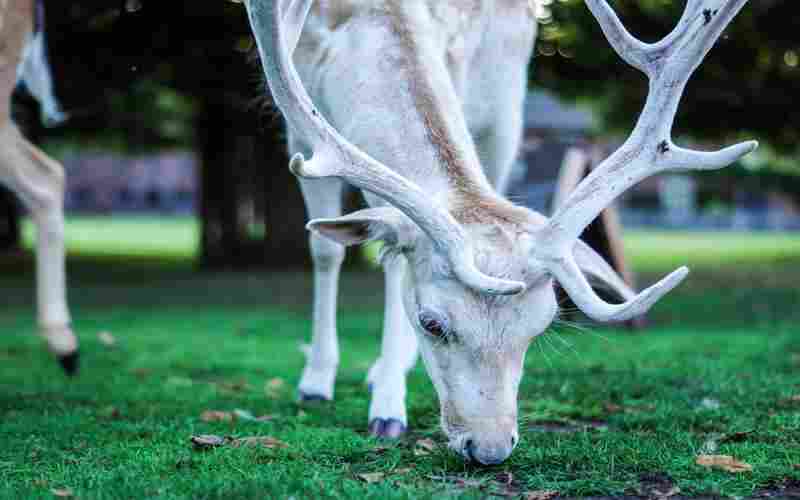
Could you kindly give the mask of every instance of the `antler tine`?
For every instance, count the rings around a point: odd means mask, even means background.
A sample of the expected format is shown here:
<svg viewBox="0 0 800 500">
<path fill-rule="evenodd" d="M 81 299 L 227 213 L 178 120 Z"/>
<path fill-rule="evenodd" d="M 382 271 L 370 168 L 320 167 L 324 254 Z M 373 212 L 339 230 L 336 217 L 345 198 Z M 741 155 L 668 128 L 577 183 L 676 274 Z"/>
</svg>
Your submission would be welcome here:
<svg viewBox="0 0 800 500">
<path fill-rule="evenodd" d="M 646 73 L 648 65 L 647 56 L 648 51 L 651 46 L 637 39 L 627 30 L 616 13 L 605 0 L 586 0 L 586 4 L 599 23 L 607 39 L 618 55 L 630 65 Z"/>
<path fill-rule="evenodd" d="M 661 297 L 681 282 L 686 276 L 686 270 L 679 270 L 628 302 L 620 305 L 607 304 L 594 294 L 575 263 L 572 254 L 575 243 L 585 228 L 622 193 L 645 178 L 667 171 L 705 170 L 724 168 L 757 148 L 758 143 L 754 141 L 745 142 L 714 152 L 702 152 L 678 147 L 672 142 L 671 133 L 681 96 L 689 79 L 725 28 L 748 0 L 690 0 L 677 27 L 661 41 L 654 44 L 644 44 L 631 35 L 605 0 L 585 0 L 617 52 L 627 61 L 647 74 L 650 81 L 650 91 L 642 113 L 633 131 L 624 144 L 579 184 L 539 234 L 539 243 L 533 256 L 558 279 L 577 305 L 589 315 L 598 321 L 622 321 L 643 313 Z"/>
<path fill-rule="evenodd" d="M 375 160 L 342 137 L 317 110 L 302 83 L 291 59 L 313 0 L 247 0 L 246 5 L 264 69 L 274 99 L 291 128 L 309 142 L 314 152 L 312 159 L 308 161 L 299 153 L 291 160 L 290 169 L 296 175 L 309 178 L 338 177 L 358 188 L 369 191 L 381 197 L 400 210 L 420 227 L 431 239 L 438 250 L 447 257 L 453 274 L 468 287 L 480 292 L 498 295 L 517 294 L 526 288 L 523 283 L 498 279 L 483 274 L 476 267 L 472 249 L 463 229 L 445 208 L 441 207 L 412 182 Z"/>
</svg>

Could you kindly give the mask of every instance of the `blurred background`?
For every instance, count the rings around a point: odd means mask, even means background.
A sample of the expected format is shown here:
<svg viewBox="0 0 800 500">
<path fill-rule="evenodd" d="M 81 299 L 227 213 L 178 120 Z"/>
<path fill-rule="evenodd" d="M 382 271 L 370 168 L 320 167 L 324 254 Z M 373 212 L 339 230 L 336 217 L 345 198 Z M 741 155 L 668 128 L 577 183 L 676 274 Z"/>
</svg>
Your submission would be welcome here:
<svg viewBox="0 0 800 500">
<path fill-rule="evenodd" d="M 14 195 L 0 188 L 0 413 L 4 442 L 0 462 L 0 498 L 37 498 L 74 488 L 76 496 L 112 498 L 429 498 L 501 477 L 496 468 L 477 472 L 444 450 L 436 395 L 420 363 L 410 374 L 408 398 L 411 441 L 423 437 L 441 442 L 440 452 L 418 454 L 413 444 L 378 448 L 366 434 L 369 396 L 363 380 L 379 353 L 383 316 L 383 276 L 373 263 L 374 248 L 350 250 L 342 278 L 337 328 L 342 352 L 334 404 L 298 406 L 296 388 L 305 360 L 298 345 L 310 340 L 312 283 L 303 200 L 288 167 L 282 120 L 269 104 L 242 3 L 225 0 L 45 0 L 48 48 L 58 96 L 71 119 L 57 127 L 43 128 L 35 102 L 21 88 L 15 96 L 15 118 L 27 135 L 66 166 L 69 301 L 81 348 L 81 377 L 66 379 L 36 336 L 34 229 Z M 678 118 L 675 141 L 703 149 L 755 137 L 763 146 L 741 163 L 721 172 L 653 177 L 630 191 L 583 235 L 628 279 L 641 289 L 681 265 L 690 265 L 693 274 L 631 329 L 590 324 L 565 303 L 557 322 L 529 348 L 520 395 L 520 444 L 501 485 L 581 495 L 637 490 L 643 499 L 676 495 L 742 498 L 789 480 L 800 492 L 800 292 L 800 105 L 800 4 L 795 0 L 750 0 L 689 84 Z M 531 67 L 524 142 L 509 196 L 544 213 L 627 135 L 643 103 L 647 82 L 613 53 L 582 0 L 538 0 L 540 33 Z M 643 40 L 657 40 L 673 27 L 685 2 L 669 0 L 612 0 L 625 22 Z M 289 443 L 288 449 L 226 449 L 200 454 L 189 449 L 190 434 L 242 435 L 262 433 Z M 752 473 L 732 474 L 695 465 L 695 455 L 718 451 L 752 464 Z M 392 480 L 369 485 L 353 475 L 374 470 L 393 474 Z M 207 410 L 234 411 L 251 417 L 208 422 Z M 347 202 L 354 210 L 361 202 L 354 193 Z"/>
<path fill-rule="evenodd" d="M 81 288 L 82 267 L 109 261 L 169 263 L 190 273 L 259 269 L 267 272 L 310 268 L 301 195 L 288 169 L 281 119 L 269 104 L 257 64 L 243 4 L 233 1 L 206 2 L 134 0 L 80 0 L 64 5 L 52 0 L 45 3 L 50 62 L 54 70 L 58 95 L 71 120 L 55 128 L 42 127 L 34 101 L 21 89 L 14 98 L 17 120 L 28 136 L 67 166 L 67 237 L 75 290 Z M 726 282 L 732 273 L 748 275 L 741 285 L 755 289 L 785 274 L 771 266 L 800 260 L 800 167 L 800 110 L 794 101 L 800 86 L 800 34 L 794 25 L 799 10 L 793 1 L 763 0 L 752 2 L 735 21 L 686 90 L 675 136 L 683 143 L 709 148 L 742 138 L 758 138 L 763 148 L 739 164 L 721 172 L 663 176 L 649 179 L 622 197 L 598 245 L 615 247 L 605 252 L 621 271 L 644 279 L 685 262 Z M 634 122 L 647 90 L 644 77 L 628 67 L 612 52 L 581 0 L 542 0 L 536 8 L 541 30 L 531 69 L 525 138 L 510 194 L 516 201 L 548 213 L 564 176 L 579 177 L 619 143 Z M 30 272 L 33 228 L 15 197 L 0 187 L 0 266 L 6 276 Z M 633 32 L 647 41 L 666 35 L 679 16 L 684 2 L 641 0 L 613 3 Z M 349 264 L 368 268 L 369 252 L 354 252 Z"/>
</svg>

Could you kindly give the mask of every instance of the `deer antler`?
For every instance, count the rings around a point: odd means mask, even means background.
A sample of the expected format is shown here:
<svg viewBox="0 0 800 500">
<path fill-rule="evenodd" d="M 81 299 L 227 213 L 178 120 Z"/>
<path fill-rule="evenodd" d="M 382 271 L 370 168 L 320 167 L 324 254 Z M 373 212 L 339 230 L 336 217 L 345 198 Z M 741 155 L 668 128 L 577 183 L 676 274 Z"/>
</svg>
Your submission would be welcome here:
<svg viewBox="0 0 800 500">
<path fill-rule="evenodd" d="M 483 274 L 476 267 L 472 248 L 463 229 L 445 208 L 441 207 L 416 185 L 363 152 L 340 135 L 317 110 L 303 86 L 291 59 L 313 0 L 248 0 L 247 5 L 250 21 L 254 31 L 267 79 L 275 101 L 290 126 L 310 143 L 315 155 L 308 161 L 300 154 L 294 156 L 289 167 L 296 176 L 308 178 L 338 177 L 357 187 L 378 195 L 400 210 L 413 221 L 430 237 L 438 251 L 447 256 L 453 274 L 468 287 L 484 293 L 502 295 L 517 294 L 525 288 L 523 283 L 498 279 Z"/>
<path fill-rule="evenodd" d="M 688 80 L 726 27 L 748 0 L 688 0 L 684 13 L 676 28 L 662 40 L 648 45 L 630 35 L 606 0 L 585 0 L 616 52 L 628 63 L 645 73 L 649 79 L 649 94 L 641 116 L 627 141 L 583 181 L 575 189 L 538 235 L 538 245 L 534 251 L 534 259 L 557 279 L 579 308 L 597 321 L 623 321 L 644 313 L 656 302 L 680 283 L 688 274 L 688 268 L 681 268 L 624 304 L 614 305 L 606 303 L 595 294 L 575 261 L 573 248 L 583 230 L 622 193 L 645 178 L 667 171 L 709 170 L 724 168 L 757 148 L 758 142 L 746 142 L 715 152 L 701 152 L 678 147 L 672 141 L 672 128 L 680 100 Z"/>
</svg>

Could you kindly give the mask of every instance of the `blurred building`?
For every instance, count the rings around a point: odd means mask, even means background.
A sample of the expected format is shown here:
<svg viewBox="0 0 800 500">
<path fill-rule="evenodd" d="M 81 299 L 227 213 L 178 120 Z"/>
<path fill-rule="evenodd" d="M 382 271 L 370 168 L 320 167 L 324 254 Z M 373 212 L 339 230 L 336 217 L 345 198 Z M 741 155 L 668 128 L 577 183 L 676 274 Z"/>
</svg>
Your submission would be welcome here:
<svg viewBox="0 0 800 500">
<path fill-rule="evenodd" d="M 188 152 L 164 152 L 158 154 L 130 157 L 116 155 L 112 153 L 91 153 L 70 155 L 62 158 L 67 174 L 67 187 L 65 204 L 67 211 L 83 213 L 104 213 L 179 214 L 186 215 L 195 213 L 198 194 L 196 154 Z"/>
<path fill-rule="evenodd" d="M 622 224 L 627 227 L 697 230 L 800 230 L 800 207 L 795 198 L 775 186 L 763 186 L 756 182 L 743 183 L 735 176 L 700 174 L 668 174 L 649 178 L 624 194 L 618 204 Z M 594 140 L 597 121 L 591 112 L 562 103 L 554 96 L 545 91 L 535 91 L 528 95 L 525 112 L 525 133 L 519 161 L 513 175 L 509 196 L 517 202 L 546 214 L 551 212 L 560 176 L 569 160 L 569 151 L 583 151 L 595 164 L 612 152 L 619 144 Z"/>
</svg>

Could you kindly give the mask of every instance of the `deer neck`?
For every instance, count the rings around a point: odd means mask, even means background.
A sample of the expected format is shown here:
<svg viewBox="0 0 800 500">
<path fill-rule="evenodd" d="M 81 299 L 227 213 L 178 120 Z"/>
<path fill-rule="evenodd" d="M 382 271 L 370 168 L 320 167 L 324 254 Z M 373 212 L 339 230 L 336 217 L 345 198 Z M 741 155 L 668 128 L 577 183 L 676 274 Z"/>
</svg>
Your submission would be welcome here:
<svg viewBox="0 0 800 500">
<path fill-rule="evenodd" d="M 344 28 L 331 32 L 327 39 L 319 42 L 315 57 L 306 60 L 317 72 L 307 79 L 329 120 L 346 138 L 378 160 L 419 185 L 434 198 L 450 207 L 454 215 L 469 212 L 474 219 L 476 208 L 494 206 L 503 202 L 492 188 L 481 167 L 476 148 L 468 129 L 462 105 L 448 65 L 446 44 L 436 36 L 436 26 L 425 1 L 390 1 L 351 19 Z"/>
</svg>

